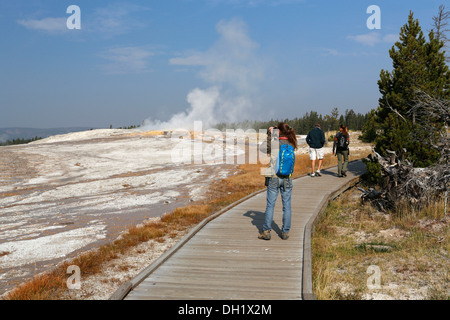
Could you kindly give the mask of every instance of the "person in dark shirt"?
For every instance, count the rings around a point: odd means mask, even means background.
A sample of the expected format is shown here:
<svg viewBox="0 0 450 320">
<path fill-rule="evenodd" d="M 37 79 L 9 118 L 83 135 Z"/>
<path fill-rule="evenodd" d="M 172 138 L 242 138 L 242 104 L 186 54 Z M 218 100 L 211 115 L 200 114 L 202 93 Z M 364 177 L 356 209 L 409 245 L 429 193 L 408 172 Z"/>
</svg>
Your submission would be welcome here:
<svg viewBox="0 0 450 320">
<path fill-rule="evenodd" d="M 346 126 L 341 124 L 339 127 L 339 131 L 336 135 L 334 139 L 333 148 L 333 155 L 337 155 L 338 159 L 338 177 L 342 177 L 346 176 L 349 158 L 349 143 L 350 143 L 348 130 Z"/>
<path fill-rule="evenodd" d="M 325 136 L 323 131 L 322 131 L 320 123 L 316 123 L 315 128 L 310 131 L 306 137 L 306 141 L 310 148 L 309 153 L 310 159 L 312 163 L 312 170 L 311 177 L 318 176 L 322 176 L 320 171 L 322 166 L 324 155 L 323 146 L 325 143 Z M 316 172 L 315 169 L 316 160 L 318 160 L 318 167 Z"/>
</svg>

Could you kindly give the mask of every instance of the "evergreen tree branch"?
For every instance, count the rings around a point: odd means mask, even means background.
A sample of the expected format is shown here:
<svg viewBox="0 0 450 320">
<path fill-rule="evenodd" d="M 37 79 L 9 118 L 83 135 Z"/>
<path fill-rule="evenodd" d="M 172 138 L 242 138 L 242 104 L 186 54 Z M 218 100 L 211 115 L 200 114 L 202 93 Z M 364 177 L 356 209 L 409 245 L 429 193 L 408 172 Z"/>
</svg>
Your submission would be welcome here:
<svg viewBox="0 0 450 320">
<path fill-rule="evenodd" d="M 407 122 L 407 120 L 394 108 L 389 104 L 387 97 L 386 96 L 386 100 L 385 98 L 387 105 L 391 111 L 398 115 L 406 124 Z"/>
</svg>

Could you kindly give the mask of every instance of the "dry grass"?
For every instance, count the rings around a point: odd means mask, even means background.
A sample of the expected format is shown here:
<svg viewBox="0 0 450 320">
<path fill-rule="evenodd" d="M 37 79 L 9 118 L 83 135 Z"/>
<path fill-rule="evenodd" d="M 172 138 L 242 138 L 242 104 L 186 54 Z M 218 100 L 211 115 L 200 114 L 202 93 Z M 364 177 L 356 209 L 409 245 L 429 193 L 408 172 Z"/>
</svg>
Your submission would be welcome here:
<svg viewBox="0 0 450 320">
<path fill-rule="evenodd" d="M 358 190 L 353 190 L 346 193 L 330 204 L 317 226 L 313 238 L 313 289 L 318 299 L 328 300 L 341 299 L 450 299 L 450 271 L 448 262 L 450 255 L 450 218 L 444 215 L 443 202 L 438 202 L 419 212 L 413 213 L 405 208 L 402 212 L 381 213 L 369 205 L 360 205 Z M 377 289 L 370 288 L 367 284 L 369 266 L 375 266 L 380 269 L 381 281 L 381 288 Z"/>
<path fill-rule="evenodd" d="M 7 297 L 7 300 L 52 300 L 58 297 L 58 293 L 59 295 L 66 287 L 66 277 L 61 275 L 56 272 L 53 272 L 49 274 L 40 275 L 36 276 L 33 280 L 25 283 L 21 285 L 19 289 L 15 291 Z"/>
<path fill-rule="evenodd" d="M 53 271 L 37 276 L 33 279 L 19 286 L 6 295 L 3 299 L 12 300 L 64 299 L 67 289 L 66 281 L 70 275 L 66 274 L 67 267 L 71 265 L 77 265 L 82 271 L 84 277 L 101 272 L 102 266 L 140 244 L 149 240 L 164 241 L 163 237 L 168 234 L 174 238 L 178 232 L 183 231 L 197 224 L 213 213 L 238 200 L 254 192 L 264 188 L 264 176 L 260 175 L 261 169 L 266 165 L 254 164 L 239 165 L 239 173 L 235 175 L 217 182 L 212 185 L 203 202 L 188 206 L 177 208 L 173 212 L 164 215 L 158 220 L 138 226 L 133 226 L 118 239 L 97 249 L 85 253 L 70 261 L 65 262 L 56 267 Z M 294 176 L 298 177 L 311 171 L 311 164 L 308 155 L 297 155 Z M 326 155 L 323 164 L 323 168 L 338 164 L 335 156 Z M 351 160 L 362 156 L 354 154 Z"/>
<path fill-rule="evenodd" d="M 211 206 L 206 204 L 202 205 L 194 205 L 175 209 L 172 213 L 161 216 L 161 222 L 170 226 L 169 231 L 177 230 L 184 230 L 185 228 L 198 223 L 204 219 L 211 214 Z M 166 232 L 165 232 L 158 236 L 160 237 L 164 236 Z"/>
</svg>

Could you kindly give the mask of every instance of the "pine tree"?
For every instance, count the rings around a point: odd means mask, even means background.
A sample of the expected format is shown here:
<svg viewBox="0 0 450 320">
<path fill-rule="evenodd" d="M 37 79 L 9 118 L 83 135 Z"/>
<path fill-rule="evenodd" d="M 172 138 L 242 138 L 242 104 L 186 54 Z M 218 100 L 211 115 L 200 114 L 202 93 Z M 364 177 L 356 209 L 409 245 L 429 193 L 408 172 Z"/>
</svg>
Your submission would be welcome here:
<svg viewBox="0 0 450 320">
<path fill-rule="evenodd" d="M 339 122 L 338 124 L 339 111 L 337 107 L 334 107 L 331 112 L 330 120 L 330 124 L 331 130 L 338 130 Z"/>
<path fill-rule="evenodd" d="M 363 134 L 361 136 L 361 141 L 366 142 L 370 143 L 374 142 L 377 136 L 377 120 L 375 110 L 373 109 L 367 116 L 364 122 L 362 129 Z"/>
<path fill-rule="evenodd" d="M 391 49 L 389 53 L 393 63 L 392 73 L 382 69 L 378 83 L 379 89 L 382 96 L 379 100 L 379 105 L 375 118 L 382 133 L 376 139 L 376 150 L 383 155 L 386 150 L 394 150 L 401 158 L 406 157 L 417 166 L 428 166 L 438 159 L 438 154 L 430 148 L 424 140 L 426 135 L 417 124 L 417 115 L 411 111 L 417 99 L 419 92 L 425 92 L 435 97 L 444 98 L 449 98 L 449 70 L 445 62 L 444 52 L 442 51 L 443 43 L 435 38 L 432 30 L 429 35 L 429 42 L 426 41 L 418 21 L 414 19 L 413 13 L 410 13 L 407 23 L 401 29 L 399 40 Z"/>
</svg>

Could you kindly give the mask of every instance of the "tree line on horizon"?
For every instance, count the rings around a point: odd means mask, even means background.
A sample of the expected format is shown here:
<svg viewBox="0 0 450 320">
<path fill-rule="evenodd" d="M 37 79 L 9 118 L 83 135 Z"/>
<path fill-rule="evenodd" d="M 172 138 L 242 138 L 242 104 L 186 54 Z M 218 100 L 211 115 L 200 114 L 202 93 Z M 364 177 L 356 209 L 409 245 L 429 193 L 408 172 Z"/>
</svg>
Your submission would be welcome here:
<svg viewBox="0 0 450 320">
<path fill-rule="evenodd" d="M 367 121 L 369 120 L 371 113 L 369 112 L 365 114 L 357 113 L 352 109 L 346 109 L 344 114 L 339 115 L 339 111 L 336 107 L 332 109 L 331 114 L 322 115 L 315 111 L 306 112 L 302 117 L 296 117 L 292 119 L 272 119 L 268 121 L 261 121 L 255 120 L 253 121 L 247 120 L 235 123 L 220 123 L 215 126 L 217 129 L 223 131 L 227 129 L 252 129 L 256 130 L 265 129 L 276 125 L 281 122 L 284 122 L 290 125 L 298 135 L 305 135 L 319 123 L 324 131 L 338 131 L 339 125 L 342 124 L 346 125 L 350 130 L 361 131 Z"/>
<path fill-rule="evenodd" d="M 3 142 L 0 142 L 0 146 L 5 146 L 14 145 L 25 144 L 42 139 L 42 137 L 40 137 L 36 136 L 36 137 L 29 139 L 22 138 L 18 138 L 10 140 L 7 140 Z"/>
</svg>

